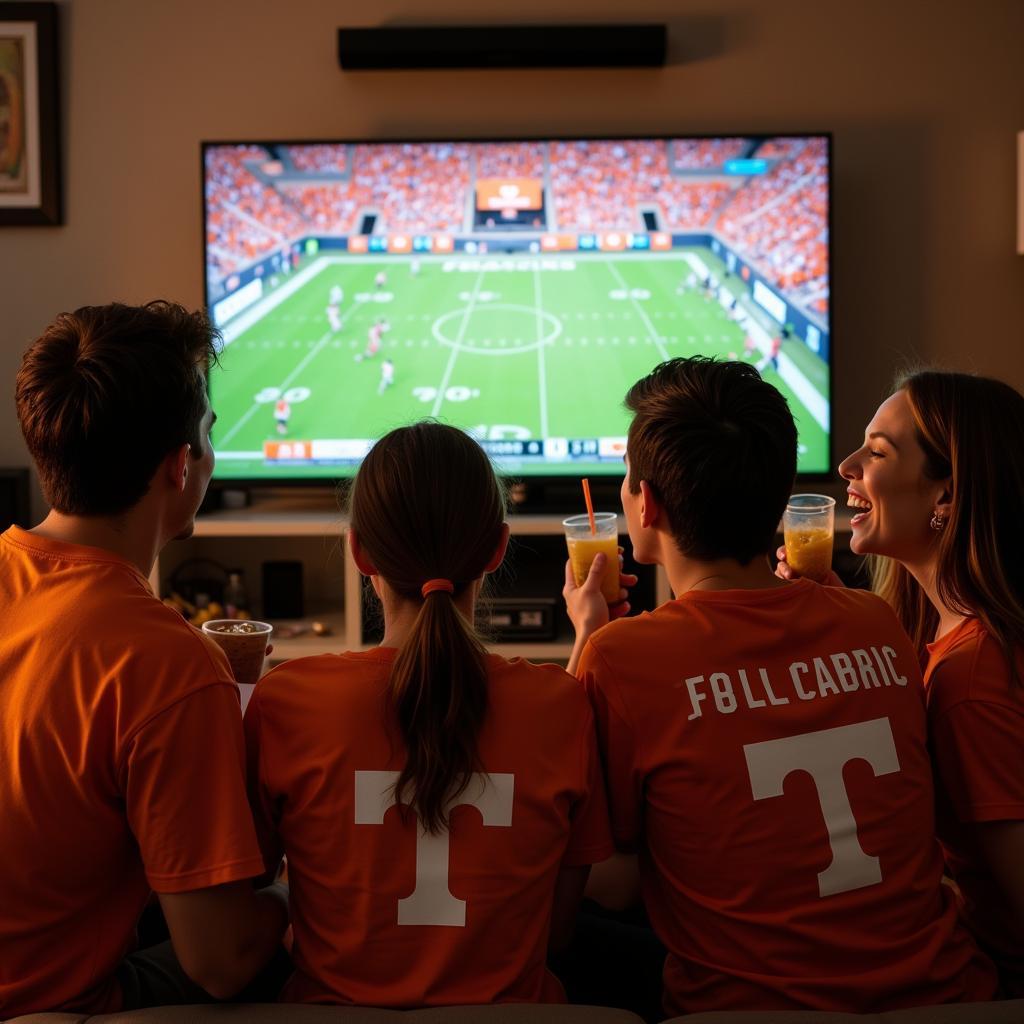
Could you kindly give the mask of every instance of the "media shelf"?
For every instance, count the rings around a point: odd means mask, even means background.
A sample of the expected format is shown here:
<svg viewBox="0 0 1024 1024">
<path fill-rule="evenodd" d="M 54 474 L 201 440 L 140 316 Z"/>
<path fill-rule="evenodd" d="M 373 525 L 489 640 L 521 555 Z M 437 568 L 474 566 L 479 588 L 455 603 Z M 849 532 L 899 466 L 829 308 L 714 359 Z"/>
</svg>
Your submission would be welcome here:
<svg viewBox="0 0 1024 1024">
<path fill-rule="evenodd" d="M 185 559 L 212 559 L 225 566 L 244 565 L 255 596 L 258 564 L 268 557 L 283 557 L 303 561 L 308 611 L 300 623 L 322 622 L 330 628 L 330 635 L 274 636 L 271 663 L 295 658 L 372 647 L 364 638 L 364 581 L 347 549 L 347 518 L 332 500 L 312 500 L 300 492 L 271 497 L 244 509 L 211 511 L 198 516 L 192 538 L 172 542 L 161 555 L 150 578 L 155 592 L 162 596 L 168 592 L 172 570 Z M 531 596 L 559 596 L 565 550 L 561 542 L 563 514 L 512 514 L 508 519 L 513 539 L 508 572 L 498 576 L 498 589 L 531 579 Z M 566 662 L 571 652 L 572 640 L 561 610 L 559 638 L 553 641 L 527 641 L 488 644 L 489 649 L 502 656 Z M 640 606 L 653 607 L 671 598 L 671 592 L 663 570 L 649 571 L 640 585 L 646 596 Z M 849 534 L 849 509 L 837 508 L 836 534 Z M 532 577 L 527 574 L 520 582 L 518 564 L 529 563 L 531 556 L 535 563 Z M 619 516 L 620 539 L 628 546 L 624 518 Z M 277 620 L 275 627 L 299 625 L 295 620 Z M 258 600 L 250 613 L 257 617 L 261 606 Z"/>
<path fill-rule="evenodd" d="M 187 559 L 208 558 L 225 565 L 257 565 L 269 552 L 303 561 L 307 580 L 333 576 L 340 589 L 324 600 L 324 593 L 307 594 L 308 612 L 300 623 L 322 622 L 332 630 L 329 636 L 305 635 L 273 638 L 272 662 L 341 651 L 366 649 L 374 644 L 364 641 L 363 610 L 364 581 L 347 549 L 347 519 L 332 501 L 310 503 L 309 497 L 299 493 L 270 498 L 243 509 L 214 511 L 198 515 L 192 538 L 172 542 L 161 555 L 150 579 L 156 593 L 167 594 L 171 573 L 177 564 Z M 490 650 L 505 657 L 565 661 L 571 652 L 571 637 L 557 640 L 488 644 Z M 562 537 L 562 515 L 511 515 L 508 520 L 514 538 Z M 561 561 L 553 562 L 545 595 L 556 596 L 561 590 Z M 299 624 L 293 619 L 274 622 L 280 628 Z M 625 522 L 620 516 L 620 531 L 625 534 Z M 252 613 L 256 615 L 261 604 L 257 601 Z M 246 573 L 252 581 L 257 574 L 253 571 Z"/>
</svg>

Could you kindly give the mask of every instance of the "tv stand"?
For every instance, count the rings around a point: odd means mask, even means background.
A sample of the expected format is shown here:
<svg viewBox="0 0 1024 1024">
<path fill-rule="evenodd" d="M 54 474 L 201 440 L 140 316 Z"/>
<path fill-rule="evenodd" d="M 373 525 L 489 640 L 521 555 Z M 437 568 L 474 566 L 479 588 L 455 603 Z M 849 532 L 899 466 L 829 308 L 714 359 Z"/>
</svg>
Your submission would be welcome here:
<svg viewBox="0 0 1024 1024">
<path fill-rule="evenodd" d="M 364 582 L 347 548 L 348 518 L 341 512 L 334 491 L 284 490 L 262 494 L 248 508 L 213 510 L 199 514 L 192 538 L 172 542 L 159 557 L 150 579 L 155 593 L 165 597 L 173 569 L 185 559 L 200 557 L 213 559 L 227 567 L 243 566 L 254 605 L 250 613 L 257 618 L 262 602 L 259 595 L 260 563 L 267 558 L 301 559 L 304 567 L 307 613 L 302 622 L 320 621 L 331 629 L 330 635 L 274 636 L 272 663 L 303 656 L 363 649 L 374 646 L 364 638 Z M 544 573 L 545 593 L 530 596 L 558 597 L 562 588 L 564 547 L 560 542 L 564 514 L 520 512 L 508 516 L 513 542 L 507 568 L 496 573 L 497 587 L 516 583 L 517 547 L 520 558 L 543 551 L 551 556 L 550 573 Z M 527 641 L 489 645 L 495 654 L 547 661 L 567 661 L 572 649 L 572 632 L 565 631 L 553 641 Z M 651 607 L 672 598 L 666 574 L 658 567 L 648 588 Z M 849 509 L 836 509 L 836 535 L 849 534 Z M 619 516 L 620 534 L 625 534 L 625 521 Z"/>
<path fill-rule="evenodd" d="M 226 566 L 243 566 L 251 596 L 258 598 L 259 566 L 264 558 L 287 557 L 304 562 L 307 614 L 302 621 L 321 621 L 331 628 L 331 636 L 304 635 L 292 638 L 274 636 L 272 662 L 304 656 L 364 649 L 374 645 L 363 639 L 364 582 L 346 546 L 348 522 L 332 493 L 292 491 L 263 497 L 245 509 L 218 509 L 199 514 L 192 538 L 170 543 L 158 560 L 150 579 L 155 592 L 165 597 L 173 568 L 187 558 L 209 557 Z M 571 653 L 572 637 L 564 634 L 553 641 L 528 641 L 490 645 L 490 649 L 503 656 L 565 662 Z M 562 515 L 514 513 L 508 519 L 514 541 L 530 547 L 530 538 L 562 536 Z M 550 588 L 544 596 L 558 596 L 562 585 L 562 564 L 551 564 Z M 669 598 L 666 580 L 658 589 L 658 602 Z M 256 618 L 262 601 L 256 599 L 252 613 Z M 514 554 L 512 569 L 502 579 L 514 578 Z"/>
</svg>

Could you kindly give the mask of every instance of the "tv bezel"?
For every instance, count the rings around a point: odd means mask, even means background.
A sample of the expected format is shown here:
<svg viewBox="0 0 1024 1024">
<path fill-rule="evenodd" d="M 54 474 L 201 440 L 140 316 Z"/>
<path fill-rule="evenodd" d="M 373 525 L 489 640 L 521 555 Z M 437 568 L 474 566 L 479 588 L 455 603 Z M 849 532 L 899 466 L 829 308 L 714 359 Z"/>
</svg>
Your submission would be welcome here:
<svg viewBox="0 0 1024 1024">
<path fill-rule="evenodd" d="M 209 276 L 207 270 L 207 248 L 206 151 L 217 147 L 250 145 L 268 147 L 318 145 L 387 145 L 448 143 L 519 143 L 565 141 L 664 141 L 676 139 L 694 140 L 732 138 L 766 139 L 779 138 L 822 138 L 826 140 L 828 175 L 827 247 L 829 272 L 829 301 L 828 318 L 829 340 L 828 382 L 829 426 L 827 438 L 827 459 L 830 469 L 823 471 L 797 471 L 796 483 L 834 482 L 835 432 L 834 409 L 834 252 L 833 235 L 835 159 L 833 131 L 761 131 L 723 130 L 715 133 L 589 134 L 466 137 L 461 135 L 418 137 L 376 138 L 233 139 L 199 140 L 199 161 L 202 228 L 200 239 L 204 305 L 209 312 Z M 209 491 L 244 490 L 306 489 L 341 492 L 346 491 L 354 476 L 320 477 L 290 476 L 231 478 L 217 477 L 215 467 Z M 501 474 L 505 481 L 525 484 L 528 491 L 540 491 L 539 499 L 530 498 L 523 510 L 560 510 L 567 507 L 562 501 L 545 501 L 545 489 L 555 493 L 579 482 L 585 473 L 543 474 L 545 475 Z M 590 476 L 591 488 L 607 495 L 607 485 L 613 482 L 616 495 L 622 480 L 617 474 Z"/>
</svg>

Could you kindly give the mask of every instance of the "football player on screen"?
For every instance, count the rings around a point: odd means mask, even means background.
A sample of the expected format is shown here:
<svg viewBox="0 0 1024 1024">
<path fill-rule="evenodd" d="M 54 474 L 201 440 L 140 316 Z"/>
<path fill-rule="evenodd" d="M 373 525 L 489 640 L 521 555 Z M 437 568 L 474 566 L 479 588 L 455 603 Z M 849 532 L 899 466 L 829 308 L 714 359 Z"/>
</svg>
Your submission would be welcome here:
<svg viewBox="0 0 1024 1024">
<path fill-rule="evenodd" d="M 355 356 L 355 361 L 360 362 L 366 359 L 372 359 L 376 355 L 380 348 L 381 338 L 384 328 L 384 321 L 378 320 L 369 328 L 367 346 L 363 353 L 360 353 Z"/>
<path fill-rule="evenodd" d="M 290 404 L 282 397 L 275 402 L 274 411 L 274 417 L 276 425 L 276 430 L 279 435 L 286 435 L 291 412 Z"/>
<path fill-rule="evenodd" d="M 331 330 L 336 333 L 341 329 L 341 324 L 340 309 L 344 296 L 344 292 L 340 285 L 334 285 L 330 290 L 328 304 L 326 308 L 326 314 Z"/>
</svg>

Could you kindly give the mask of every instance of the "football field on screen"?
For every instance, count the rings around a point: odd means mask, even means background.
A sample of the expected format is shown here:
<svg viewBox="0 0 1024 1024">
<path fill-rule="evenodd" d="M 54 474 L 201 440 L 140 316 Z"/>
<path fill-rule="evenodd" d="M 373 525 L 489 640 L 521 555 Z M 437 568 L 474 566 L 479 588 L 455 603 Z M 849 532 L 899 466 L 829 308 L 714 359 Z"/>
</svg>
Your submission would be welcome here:
<svg viewBox="0 0 1024 1024">
<path fill-rule="evenodd" d="M 578 255 L 421 258 L 415 275 L 409 259 L 320 255 L 225 329 L 226 346 L 211 376 L 211 393 L 218 420 L 213 433 L 220 477 L 269 476 L 262 461 L 263 441 L 375 438 L 397 426 L 429 415 L 493 439 L 624 437 L 630 419 L 622 403 L 627 388 L 663 359 L 697 354 L 757 361 L 763 352 L 744 353 L 744 336 L 749 330 L 765 348 L 771 329 L 736 278 L 725 280 L 752 315 L 744 328 L 732 320 L 721 303 L 698 288 L 681 288 L 696 257 L 721 276 L 721 265 L 705 250 L 661 256 L 586 257 Z M 770 364 L 761 372 L 784 393 L 799 424 L 801 470 L 827 470 L 827 438 L 822 423 L 827 414 L 828 366 L 796 339 L 784 343 L 778 372 Z M 339 331 L 332 330 L 326 314 L 329 291 L 337 284 L 344 290 Z M 273 403 L 282 395 L 289 401 L 291 413 L 286 436 L 276 432 Z M 388 321 L 378 353 L 365 358 L 370 327 L 381 317 Z M 383 359 L 393 362 L 393 384 L 382 388 Z M 532 471 L 564 473 L 570 469 L 563 463 Z M 383 269 L 388 279 L 378 288 L 374 277 Z M 606 472 L 621 473 L 620 465 L 608 465 Z M 322 475 L 342 475 L 336 466 Z"/>
</svg>

